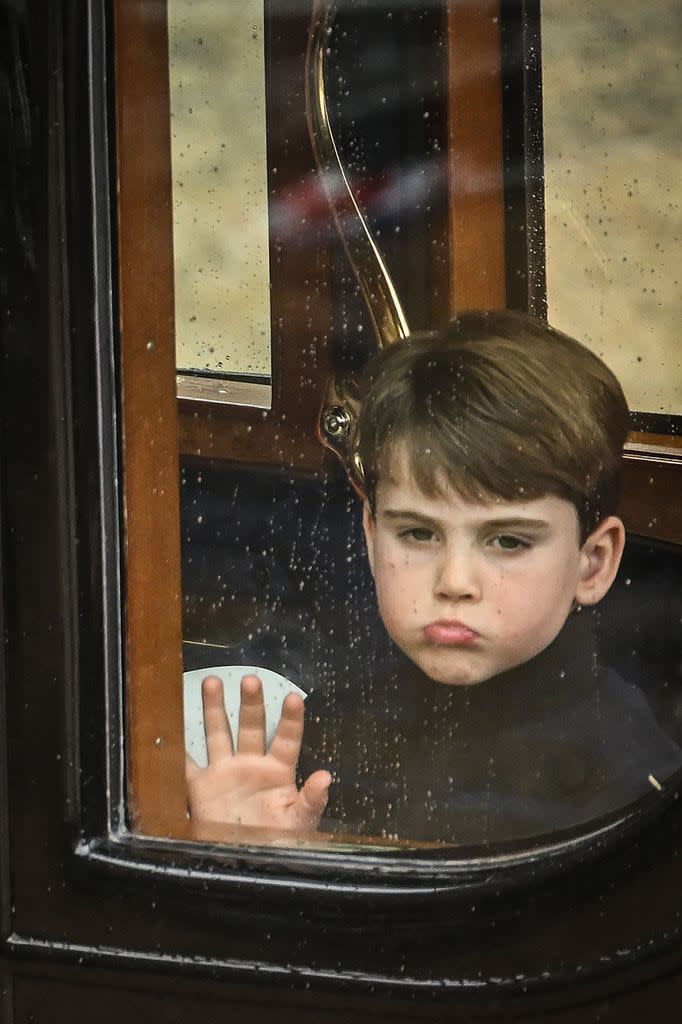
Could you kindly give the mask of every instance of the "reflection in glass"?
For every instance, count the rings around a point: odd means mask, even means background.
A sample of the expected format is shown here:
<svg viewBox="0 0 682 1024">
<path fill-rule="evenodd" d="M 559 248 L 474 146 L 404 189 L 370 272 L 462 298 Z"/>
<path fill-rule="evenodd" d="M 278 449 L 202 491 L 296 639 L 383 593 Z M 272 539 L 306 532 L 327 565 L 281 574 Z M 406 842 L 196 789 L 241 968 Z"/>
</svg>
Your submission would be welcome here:
<svg viewBox="0 0 682 1024">
<path fill-rule="evenodd" d="M 474 678 L 448 676 L 418 654 L 395 621 L 390 599 L 406 602 L 408 613 L 419 607 L 419 594 L 406 592 L 406 577 L 378 571 L 410 560 L 412 549 L 383 556 L 379 526 L 385 507 L 364 508 L 336 466 L 318 478 L 187 458 L 182 466 L 186 670 L 260 665 L 305 691 L 305 723 L 297 783 L 330 774 L 329 802 L 319 823 L 314 813 L 307 825 L 327 835 L 484 847 L 509 840 L 528 840 L 593 824 L 666 787 L 680 765 L 679 551 L 663 552 L 630 538 L 616 581 L 597 604 L 579 596 L 575 578 L 553 576 L 525 591 L 527 621 L 514 628 L 528 640 L 528 622 L 543 627 L 529 647 Z M 406 7 L 398 19 L 389 5 L 352 5 L 339 16 L 330 35 L 331 103 L 342 154 L 374 236 L 378 239 L 412 327 L 431 328 L 444 320 L 446 268 L 442 248 L 448 200 L 443 124 L 445 107 L 441 9 Z M 600 394 L 594 381 L 540 412 L 549 389 L 566 383 L 559 360 L 545 360 L 546 381 L 533 377 L 528 357 L 530 405 L 520 414 L 518 401 L 509 399 L 505 414 L 518 418 L 510 449 L 500 442 L 500 406 L 487 405 L 488 427 L 465 443 L 479 453 L 475 471 L 466 459 L 449 491 L 438 475 L 411 478 L 434 455 L 427 421 L 407 474 L 395 463 L 382 470 L 404 517 L 406 496 L 413 503 L 405 522 L 394 516 L 394 535 L 418 549 L 439 543 L 467 550 L 462 523 L 487 556 L 506 559 L 495 583 L 493 609 L 507 627 L 519 609 L 511 583 L 521 561 L 549 543 L 538 525 L 532 538 L 514 528 L 493 530 L 488 520 L 511 506 L 542 515 L 567 544 L 552 572 L 580 574 L 602 556 L 584 545 L 615 510 L 615 495 L 579 535 L 552 521 L 553 511 L 584 514 L 564 471 L 574 454 L 591 498 L 612 485 L 600 479 L 602 454 L 590 448 L 608 412 L 591 410 L 587 430 L 576 443 L 572 430 L 585 392 Z M 296 169 L 270 213 L 270 226 L 298 252 L 307 247 L 330 257 L 331 346 L 337 367 L 358 369 L 373 348 L 370 326 L 318 185 Z M 436 417 L 455 432 L 480 399 L 500 395 L 500 379 L 484 381 L 479 395 L 462 398 L 457 367 L 454 377 L 436 372 L 420 394 L 427 411 L 444 397 L 451 406 Z M 474 647 L 493 627 L 450 610 L 441 617 L 436 607 L 418 625 L 433 647 Z M 321 303 L 318 290 L 287 294 L 287 312 L 316 352 Z M 302 109 L 285 130 L 292 149 L 309 146 Z M 597 290 L 591 280 L 572 292 L 572 309 L 588 307 Z M 479 581 L 474 570 L 463 594 L 451 601 L 476 604 Z M 258 824 L 250 811 L 224 817 L 231 826 Z M 621 408 L 618 444 L 610 454 L 617 464 L 628 421 Z M 223 750 L 240 745 L 234 726 L 219 737 Z M 488 509 L 485 527 L 471 525 L 471 507 Z M 442 451 L 434 465 L 446 475 L 453 463 Z M 297 831 L 281 826 L 278 842 L 296 841 Z M 397 422 L 408 387 L 393 396 Z M 213 712 L 222 707 L 222 697 L 211 683 Z M 441 595 L 456 584 L 442 578 L 435 589 Z M 533 460 L 542 448 L 545 479 Z M 311 216 L 299 216 L 298 200 L 304 198 Z M 294 771 L 277 777 L 291 789 Z M 423 591 L 436 604 L 433 579 Z M 408 52 L 414 75 L 402 75 Z M 363 449 L 364 471 L 374 472 Z M 550 305 L 556 272 L 550 271 Z"/>
</svg>

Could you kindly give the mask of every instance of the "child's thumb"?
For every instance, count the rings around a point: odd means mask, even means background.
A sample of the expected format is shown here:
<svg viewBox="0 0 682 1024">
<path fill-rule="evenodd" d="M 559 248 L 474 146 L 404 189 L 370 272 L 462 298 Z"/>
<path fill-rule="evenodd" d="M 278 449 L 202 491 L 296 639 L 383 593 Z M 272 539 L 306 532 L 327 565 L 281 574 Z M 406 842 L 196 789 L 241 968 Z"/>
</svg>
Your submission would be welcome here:
<svg viewBox="0 0 682 1024">
<path fill-rule="evenodd" d="M 328 802 L 329 788 L 332 781 L 332 775 L 327 771 L 321 770 L 312 774 L 306 781 L 301 790 L 300 795 L 305 809 L 311 816 L 318 817 L 322 814 Z"/>
</svg>

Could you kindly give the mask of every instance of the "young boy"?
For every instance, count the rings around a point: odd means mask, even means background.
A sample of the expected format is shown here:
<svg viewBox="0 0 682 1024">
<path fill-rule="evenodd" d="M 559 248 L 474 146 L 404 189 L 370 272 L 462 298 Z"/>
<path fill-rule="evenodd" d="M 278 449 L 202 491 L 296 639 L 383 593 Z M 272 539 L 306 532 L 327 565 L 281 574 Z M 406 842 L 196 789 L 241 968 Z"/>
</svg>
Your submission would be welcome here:
<svg viewBox="0 0 682 1024">
<path fill-rule="evenodd" d="M 614 580 L 624 548 L 624 527 L 616 514 L 621 455 L 628 428 L 628 407 L 618 382 L 601 360 L 578 342 L 523 314 L 505 313 L 464 314 L 440 333 L 413 337 L 380 353 L 368 369 L 356 440 L 364 503 L 363 526 L 381 619 L 398 651 L 373 681 L 372 693 L 331 721 L 323 704 L 309 707 L 303 763 L 325 757 L 334 773 L 333 816 L 347 831 L 468 844 L 527 837 L 577 826 L 626 806 L 681 767 L 680 751 L 659 727 L 641 691 L 600 664 L 590 609 L 604 597 Z M 271 749 L 264 754 L 264 718 L 259 681 L 253 677 L 243 680 L 238 753 L 233 753 L 218 679 L 205 680 L 204 701 L 209 767 L 188 766 L 190 809 L 200 835 L 202 822 L 228 822 L 302 832 L 319 827 L 332 779 L 330 771 L 316 771 L 299 790 L 295 780 L 303 734 L 303 701 L 289 696 Z"/>
</svg>

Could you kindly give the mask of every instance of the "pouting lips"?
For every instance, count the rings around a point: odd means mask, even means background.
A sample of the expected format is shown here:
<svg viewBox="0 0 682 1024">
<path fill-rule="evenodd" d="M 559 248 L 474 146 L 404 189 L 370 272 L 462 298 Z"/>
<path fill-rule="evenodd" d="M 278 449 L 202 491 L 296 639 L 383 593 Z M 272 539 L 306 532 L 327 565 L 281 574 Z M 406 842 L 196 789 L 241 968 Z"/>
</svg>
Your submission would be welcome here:
<svg viewBox="0 0 682 1024">
<path fill-rule="evenodd" d="M 424 634 L 427 640 L 433 644 L 451 646 L 474 646 L 479 638 L 479 634 L 462 623 L 451 621 L 439 621 L 429 624 L 424 630 Z"/>
</svg>

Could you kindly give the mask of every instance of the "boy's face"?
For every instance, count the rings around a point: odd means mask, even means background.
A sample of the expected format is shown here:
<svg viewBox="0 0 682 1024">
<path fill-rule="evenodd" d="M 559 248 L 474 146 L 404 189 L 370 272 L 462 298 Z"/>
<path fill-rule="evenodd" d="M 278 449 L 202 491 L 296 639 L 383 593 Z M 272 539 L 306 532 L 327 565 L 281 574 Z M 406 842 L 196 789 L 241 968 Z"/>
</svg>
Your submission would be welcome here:
<svg viewBox="0 0 682 1024">
<path fill-rule="evenodd" d="M 471 503 L 447 487 L 441 496 L 427 497 L 415 483 L 406 460 L 397 453 L 392 460 L 391 472 L 377 487 L 375 518 L 365 507 L 364 527 L 382 620 L 395 643 L 433 680 L 451 685 L 473 685 L 528 661 L 550 644 L 561 630 L 575 600 L 584 604 L 597 602 L 610 585 L 622 553 L 622 524 L 612 516 L 580 547 L 577 511 L 570 502 L 552 495 L 525 502 Z"/>
</svg>

